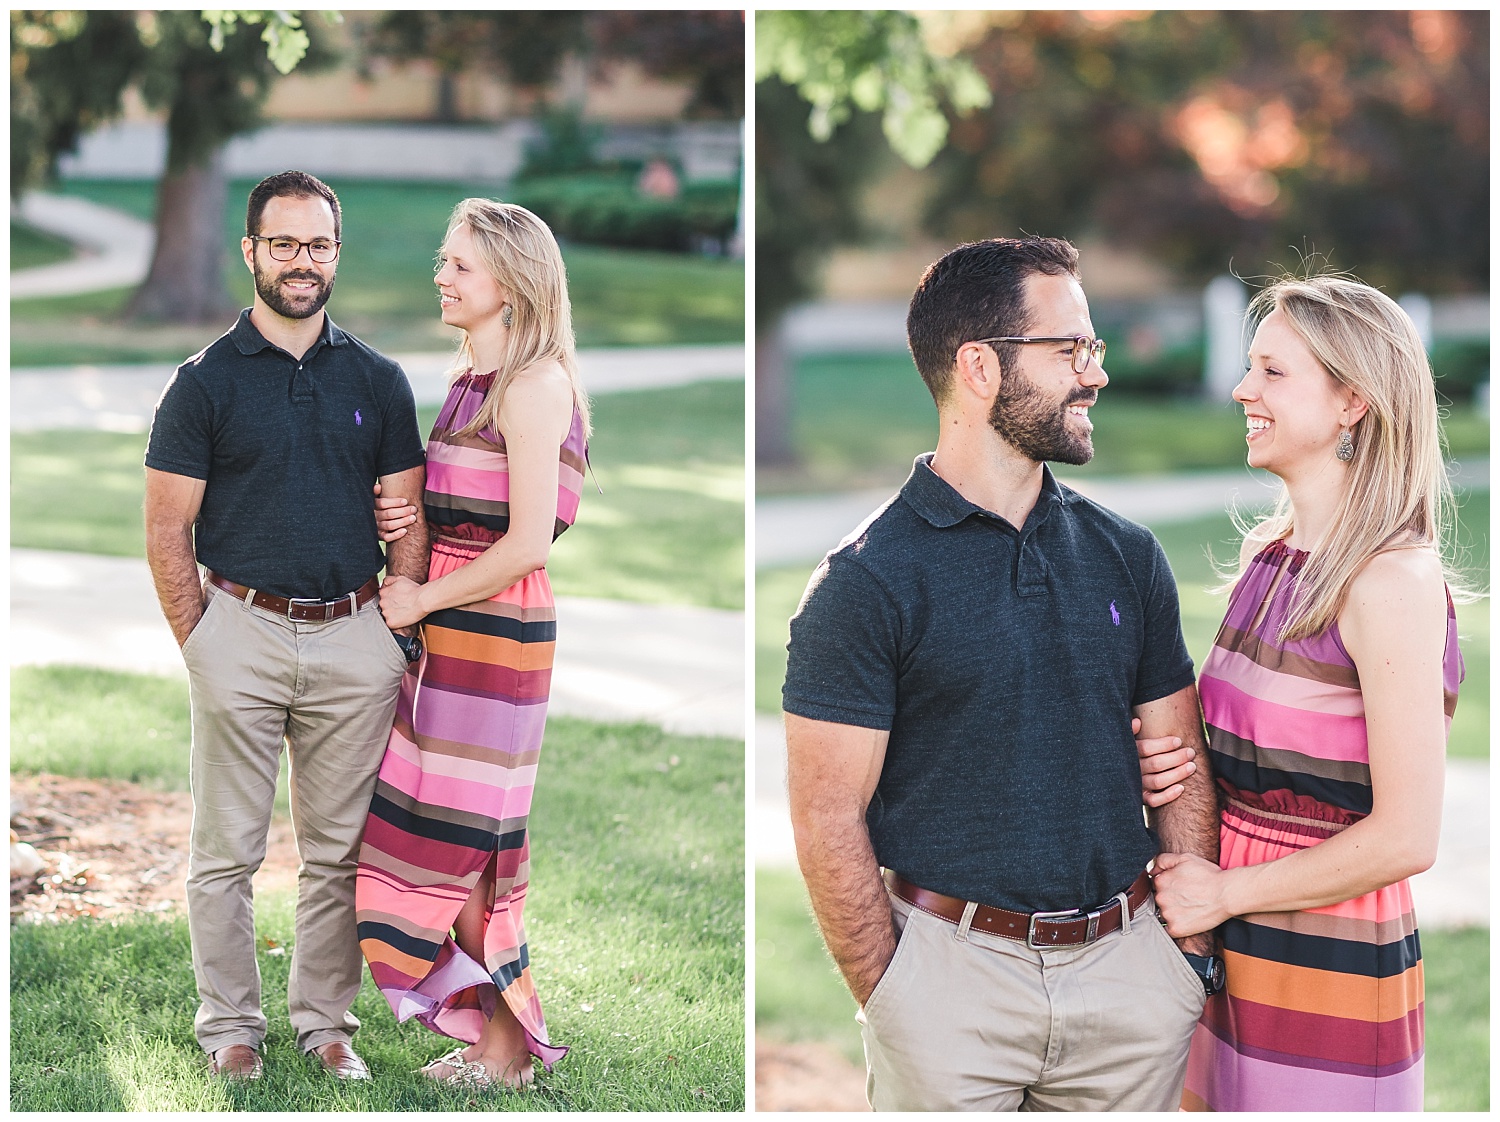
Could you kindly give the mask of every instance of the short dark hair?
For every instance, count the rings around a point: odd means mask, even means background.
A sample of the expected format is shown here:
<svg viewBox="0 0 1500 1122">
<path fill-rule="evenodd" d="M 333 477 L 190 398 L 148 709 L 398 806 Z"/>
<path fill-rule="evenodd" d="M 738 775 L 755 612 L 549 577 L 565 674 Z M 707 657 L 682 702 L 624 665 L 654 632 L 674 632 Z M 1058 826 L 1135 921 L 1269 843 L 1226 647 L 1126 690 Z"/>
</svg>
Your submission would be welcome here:
<svg viewBox="0 0 1500 1122">
<path fill-rule="evenodd" d="M 320 197 L 328 202 L 333 214 L 336 239 L 341 237 L 341 206 L 334 191 L 319 179 L 304 171 L 288 170 L 265 178 L 254 187 L 249 196 L 246 215 L 246 237 L 260 235 L 260 225 L 266 205 L 272 198 L 283 197 L 307 198 Z"/>
<path fill-rule="evenodd" d="M 926 269 L 910 302 L 907 319 L 907 339 L 912 358 L 935 401 L 941 404 L 947 395 L 958 349 L 965 342 L 983 338 L 1027 334 L 1029 319 L 1024 288 L 1027 277 L 1037 274 L 1078 276 L 1078 252 L 1072 244 L 1060 238 L 1028 237 L 1019 239 L 998 238 L 959 245 Z M 1004 344 L 997 348 L 1002 366 L 1013 361 L 1016 346 Z"/>
</svg>

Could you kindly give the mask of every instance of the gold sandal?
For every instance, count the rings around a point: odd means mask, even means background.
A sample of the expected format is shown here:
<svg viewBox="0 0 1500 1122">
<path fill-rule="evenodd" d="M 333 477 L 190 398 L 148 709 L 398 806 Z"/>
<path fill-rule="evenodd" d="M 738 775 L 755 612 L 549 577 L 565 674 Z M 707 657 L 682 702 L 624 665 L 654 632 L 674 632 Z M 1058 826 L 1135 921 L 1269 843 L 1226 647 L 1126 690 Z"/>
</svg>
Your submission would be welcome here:
<svg viewBox="0 0 1500 1122">
<path fill-rule="evenodd" d="M 487 1089 L 495 1086 L 495 1081 L 482 1061 L 470 1061 L 463 1058 L 463 1049 L 459 1048 L 426 1064 L 418 1071 L 428 1078 L 441 1083 Z M 451 1074 L 444 1076 L 437 1075 L 431 1070 L 440 1064 L 449 1066 L 452 1070 Z"/>
</svg>

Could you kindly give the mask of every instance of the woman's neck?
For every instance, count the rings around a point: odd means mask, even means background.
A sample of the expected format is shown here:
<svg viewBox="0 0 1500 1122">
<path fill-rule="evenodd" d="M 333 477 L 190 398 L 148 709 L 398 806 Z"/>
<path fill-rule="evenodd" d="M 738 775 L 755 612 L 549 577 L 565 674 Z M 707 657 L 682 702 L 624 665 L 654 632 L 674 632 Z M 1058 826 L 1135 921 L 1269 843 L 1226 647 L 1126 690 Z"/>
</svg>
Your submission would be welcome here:
<svg viewBox="0 0 1500 1122">
<path fill-rule="evenodd" d="M 1348 486 L 1348 472 L 1340 471 L 1338 479 L 1332 480 L 1322 476 L 1315 479 L 1295 482 L 1284 480 L 1292 511 L 1292 530 L 1286 540 L 1289 546 L 1311 552 L 1322 544 L 1333 523 Z"/>
</svg>

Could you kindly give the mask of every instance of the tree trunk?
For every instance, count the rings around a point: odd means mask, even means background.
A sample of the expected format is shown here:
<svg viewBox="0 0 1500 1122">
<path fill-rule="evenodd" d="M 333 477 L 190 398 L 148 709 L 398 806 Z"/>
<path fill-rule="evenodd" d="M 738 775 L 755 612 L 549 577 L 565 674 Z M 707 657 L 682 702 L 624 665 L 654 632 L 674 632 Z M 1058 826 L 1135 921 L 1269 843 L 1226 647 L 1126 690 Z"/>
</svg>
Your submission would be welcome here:
<svg viewBox="0 0 1500 1122">
<path fill-rule="evenodd" d="M 795 466 L 797 458 L 791 439 L 791 411 L 790 372 L 781 331 L 782 320 L 778 320 L 772 327 L 760 333 L 756 340 L 755 353 L 755 463 L 757 467 L 782 468 Z"/>
<path fill-rule="evenodd" d="M 156 219 L 156 242 L 148 277 L 134 294 L 125 312 L 127 319 L 141 322 L 206 323 L 220 322 L 237 310 L 224 281 L 225 212 L 228 186 L 224 165 L 224 146 L 220 143 L 205 159 L 164 173 L 159 186 Z M 169 151 L 167 169 L 178 166 Z"/>
</svg>

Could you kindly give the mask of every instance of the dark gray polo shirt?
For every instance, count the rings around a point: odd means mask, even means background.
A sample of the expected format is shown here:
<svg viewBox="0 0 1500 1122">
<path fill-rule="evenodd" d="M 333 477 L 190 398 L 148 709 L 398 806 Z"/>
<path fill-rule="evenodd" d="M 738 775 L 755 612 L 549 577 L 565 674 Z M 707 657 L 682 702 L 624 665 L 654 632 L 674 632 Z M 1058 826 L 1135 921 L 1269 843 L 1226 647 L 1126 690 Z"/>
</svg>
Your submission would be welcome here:
<svg viewBox="0 0 1500 1122">
<path fill-rule="evenodd" d="M 251 323 L 247 308 L 231 330 L 178 368 L 158 403 L 145 457 L 147 467 L 207 481 L 194 536 L 197 561 L 232 580 L 282 596 L 331 599 L 356 590 L 385 565 L 374 520 L 372 487 L 377 477 L 421 466 L 425 458 L 410 385 L 398 364 L 336 327 L 326 315 L 320 337 L 300 360 L 268 342 Z"/>
<path fill-rule="evenodd" d="M 1193 683 L 1193 666 L 1181 636 L 1176 586 L 1164 553 L 1148 530 L 1057 484 L 1046 467 L 1039 499 L 1021 529 L 967 501 L 931 470 L 929 453 L 918 458 L 903 489 L 827 557 L 815 572 L 792 624 L 783 708 L 805 718 L 890 731 L 884 766 L 866 817 L 877 860 L 926 889 L 1024 912 L 1091 907 L 1129 886 L 1158 850 L 1142 819 L 1138 760 L 1130 727 L 1131 706 L 1163 698 Z"/>
</svg>

